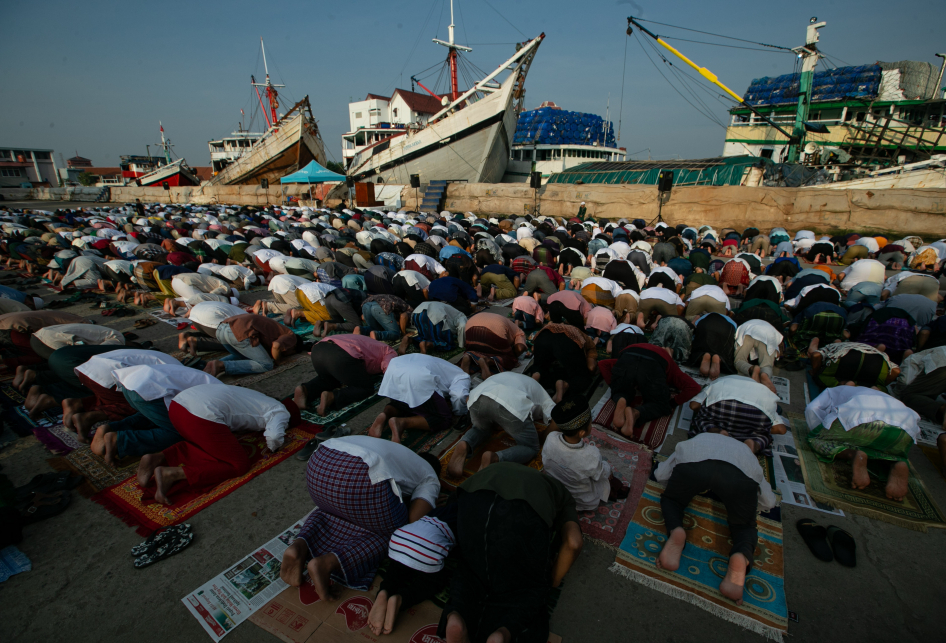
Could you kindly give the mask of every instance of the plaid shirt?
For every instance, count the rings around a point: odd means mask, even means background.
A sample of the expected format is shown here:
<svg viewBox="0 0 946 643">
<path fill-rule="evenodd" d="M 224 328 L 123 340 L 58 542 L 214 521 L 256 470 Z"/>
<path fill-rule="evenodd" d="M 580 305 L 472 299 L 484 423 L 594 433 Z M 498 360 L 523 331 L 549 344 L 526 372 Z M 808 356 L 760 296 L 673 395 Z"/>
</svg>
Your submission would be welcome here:
<svg viewBox="0 0 946 643">
<path fill-rule="evenodd" d="M 529 256 L 521 256 L 512 260 L 511 265 L 512 270 L 521 275 L 527 275 L 537 268 L 535 261 Z"/>
<path fill-rule="evenodd" d="M 771 434 L 772 422 L 764 412 L 756 407 L 734 400 L 722 400 L 709 406 L 703 405 L 694 415 L 689 432 L 690 437 L 709 431 L 716 432 L 723 430 L 727 431 L 731 437 L 743 441 L 750 439 L 757 443 L 759 447 L 759 453 L 767 456 L 771 456 Z"/>
</svg>

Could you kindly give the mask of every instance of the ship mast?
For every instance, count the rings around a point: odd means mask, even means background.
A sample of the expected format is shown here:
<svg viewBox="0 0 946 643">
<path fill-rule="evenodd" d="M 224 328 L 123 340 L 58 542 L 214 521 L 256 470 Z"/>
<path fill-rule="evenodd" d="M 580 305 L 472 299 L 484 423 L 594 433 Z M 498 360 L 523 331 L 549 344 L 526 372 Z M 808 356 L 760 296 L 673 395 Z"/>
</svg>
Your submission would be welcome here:
<svg viewBox="0 0 946 643">
<path fill-rule="evenodd" d="M 448 41 L 443 41 L 435 38 L 431 40 L 437 44 L 447 47 L 449 51 L 448 56 L 448 61 L 450 66 L 451 78 L 451 89 L 450 102 L 456 101 L 459 96 L 458 79 L 458 64 L 457 60 L 458 56 L 457 51 L 472 52 L 471 48 L 466 46 L 455 44 L 454 31 L 455 26 L 454 21 L 453 0 L 451 0 L 451 21 L 448 27 Z"/>
<path fill-rule="evenodd" d="M 170 143 L 170 139 L 165 139 L 165 133 L 163 129 L 163 125 L 159 120 L 159 125 L 161 136 L 161 143 L 156 146 L 163 148 L 165 153 L 165 159 L 167 164 L 171 164 L 171 148 L 174 146 Z"/>
<path fill-rule="evenodd" d="M 264 87 L 269 105 L 269 112 L 267 113 L 266 109 L 263 105 L 262 99 L 259 93 L 259 89 L 256 90 L 266 119 L 269 127 L 274 126 L 278 119 L 276 110 L 279 106 L 278 99 L 278 92 L 275 90 L 285 86 L 280 84 L 273 84 L 270 79 L 265 53 L 265 48 L 262 36 L 261 39 L 261 45 L 264 64 L 265 76 L 265 83 L 256 83 L 255 78 L 251 76 L 251 85 L 257 88 Z"/>
<path fill-rule="evenodd" d="M 793 138 L 797 139 L 797 144 L 789 144 L 787 162 L 792 163 L 798 162 L 806 133 L 805 124 L 808 118 L 811 98 L 814 70 L 821 57 L 817 48 L 819 37 L 818 30 L 827 24 L 823 22 L 817 22 L 817 18 L 811 18 L 807 30 L 806 44 L 801 47 L 797 47 L 791 50 L 803 59 L 802 70 L 799 80 L 799 90 L 798 101 L 793 128 Z"/>
</svg>

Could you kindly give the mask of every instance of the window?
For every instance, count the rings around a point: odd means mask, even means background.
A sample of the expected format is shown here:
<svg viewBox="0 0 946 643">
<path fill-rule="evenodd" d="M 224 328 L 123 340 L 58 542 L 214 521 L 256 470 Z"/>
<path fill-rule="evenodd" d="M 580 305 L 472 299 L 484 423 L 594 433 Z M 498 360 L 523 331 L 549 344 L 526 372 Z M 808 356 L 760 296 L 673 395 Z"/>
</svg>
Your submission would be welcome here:
<svg viewBox="0 0 946 643">
<path fill-rule="evenodd" d="M 355 112 L 354 117 L 356 119 L 360 119 L 363 117 L 362 112 Z"/>
<path fill-rule="evenodd" d="M 396 119 L 398 115 L 398 108 L 393 108 L 393 114 Z"/>
<path fill-rule="evenodd" d="M 2 171 L 2 176 L 7 177 L 20 177 L 21 175 L 20 170 L 16 168 L 3 168 Z"/>
<path fill-rule="evenodd" d="M 37 160 L 50 160 L 51 157 L 49 152 L 33 152 L 34 155 Z"/>
<path fill-rule="evenodd" d="M 771 159 L 773 158 L 774 148 L 765 148 L 761 150 L 760 155 L 761 158 Z"/>
<path fill-rule="evenodd" d="M 0 158 L 2 158 L 6 159 L 10 158 L 10 151 L 8 150 L 0 150 Z"/>
</svg>

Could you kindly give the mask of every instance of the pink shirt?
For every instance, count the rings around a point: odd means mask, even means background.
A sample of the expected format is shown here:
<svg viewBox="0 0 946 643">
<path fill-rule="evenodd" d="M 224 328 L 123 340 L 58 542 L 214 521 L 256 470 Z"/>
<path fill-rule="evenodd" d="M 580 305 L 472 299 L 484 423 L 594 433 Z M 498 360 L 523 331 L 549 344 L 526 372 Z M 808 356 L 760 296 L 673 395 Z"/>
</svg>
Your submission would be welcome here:
<svg viewBox="0 0 946 643">
<path fill-rule="evenodd" d="M 547 302 L 549 304 L 556 302 L 561 302 L 570 310 L 578 310 L 584 319 L 592 309 L 591 304 L 580 295 L 577 291 L 564 290 L 556 293 L 548 297 Z"/>
<path fill-rule="evenodd" d="M 541 307 L 533 297 L 529 296 L 519 296 L 514 299 L 512 303 L 512 312 L 521 311 L 527 314 L 534 315 L 536 322 L 540 324 L 544 322 L 544 313 Z"/>
<path fill-rule="evenodd" d="M 397 357 L 397 353 L 387 344 L 373 339 L 365 335 L 346 334 L 331 336 L 323 340 L 333 342 L 354 358 L 364 361 L 366 370 L 370 374 L 382 373 L 386 370 L 391 359 Z"/>
<path fill-rule="evenodd" d="M 613 314 L 610 309 L 600 306 L 594 306 L 585 318 L 586 327 L 602 331 L 609 332 L 616 327 L 616 322 Z"/>
</svg>

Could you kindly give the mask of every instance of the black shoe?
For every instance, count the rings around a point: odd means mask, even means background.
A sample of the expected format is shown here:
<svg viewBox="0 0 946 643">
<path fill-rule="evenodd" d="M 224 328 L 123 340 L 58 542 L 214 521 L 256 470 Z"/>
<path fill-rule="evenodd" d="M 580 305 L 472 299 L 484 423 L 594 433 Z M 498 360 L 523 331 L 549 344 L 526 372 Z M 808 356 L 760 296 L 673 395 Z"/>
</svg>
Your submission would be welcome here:
<svg viewBox="0 0 946 643">
<path fill-rule="evenodd" d="M 306 443 L 296 456 L 297 459 L 301 461 L 307 462 L 312 455 L 318 448 L 321 444 L 321 441 L 316 438 L 313 438 Z"/>
</svg>

